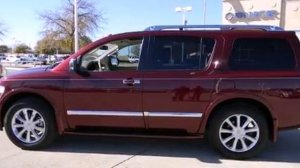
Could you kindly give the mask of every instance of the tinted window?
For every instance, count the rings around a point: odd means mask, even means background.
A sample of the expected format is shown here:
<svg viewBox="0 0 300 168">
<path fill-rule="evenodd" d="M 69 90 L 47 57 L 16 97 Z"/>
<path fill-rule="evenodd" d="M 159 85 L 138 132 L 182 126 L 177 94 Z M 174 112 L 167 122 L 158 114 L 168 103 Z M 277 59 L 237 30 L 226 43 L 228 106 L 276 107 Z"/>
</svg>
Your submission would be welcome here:
<svg viewBox="0 0 300 168">
<path fill-rule="evenodd" d="M 287 41 L 280 39 L 239 39 L 234 42 L 233 50 L 229 62 L 230 69 L 235 70 L 287 70 L 294 69 L 295 65 L 295 58 L 292 49 Z"/>
<path fill-rule="evenodd" d="M 177 37 L 166 36 L 161 37 L 155 37 L 151 39 L 150 46 L 149 55 L 146 61 L 144 68 L 150 70 L 186 69 L 204 69 L 208 64 L 210 57 L 212 53 L 215 41 L 213 39 L 192 37 L 183 37 L 175 36 Z"/>
</svg>

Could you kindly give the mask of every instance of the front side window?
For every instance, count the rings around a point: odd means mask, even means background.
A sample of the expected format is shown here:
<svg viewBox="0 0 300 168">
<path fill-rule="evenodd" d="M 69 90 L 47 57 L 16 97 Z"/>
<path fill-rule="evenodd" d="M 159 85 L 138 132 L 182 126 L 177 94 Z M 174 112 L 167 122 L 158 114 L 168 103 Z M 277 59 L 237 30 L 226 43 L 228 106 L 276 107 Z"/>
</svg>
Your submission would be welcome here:
<svg viewBox="0 0 300 168">
<path fill-rule="evenodd" d="M 125 39 L 113 41 L 109 43 L 102 45 L 82 56 L 81 59 L 80 69 L 84 71 L 90 71 L 94 72 L 101 71 L 133 71 L 137 70 L 138 65 L 140 56 L 140 50 L 142 39 Z"/>
<path fill-rule="evenodd" d="M 159 36 L 151 38 L 148 60 L 147 58 L 146 62 L 145 69 L 150 70 L 174 70 L 191 69 L 200 70 L 205 68 L 208 64 L 214 48 L 215 41 L 214 39 L 197 37 L 175 36 Z"/>
<path fill-rule="evenodd" d="M 257 39 L 248 39 L 239 39 L 234 42 L 233 49 L 229 61 L 229 66 L 231 70 L 289 70 L 294 69 L 296 64 L 295 59 L 292 48 L 286 40 L 280 39 L 261 38 Z"/>
</svg>

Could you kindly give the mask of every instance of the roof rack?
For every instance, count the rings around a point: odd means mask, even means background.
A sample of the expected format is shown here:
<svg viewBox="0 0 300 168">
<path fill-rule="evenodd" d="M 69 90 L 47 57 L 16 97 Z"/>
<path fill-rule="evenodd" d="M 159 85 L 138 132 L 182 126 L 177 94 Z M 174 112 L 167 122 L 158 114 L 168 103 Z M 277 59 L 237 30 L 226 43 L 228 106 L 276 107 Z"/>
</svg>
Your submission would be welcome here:
<svg viewBox="0 0 300 168">
<path fill-rule="evenodd" d="M 154 26 L 151 26 L 145 29 L 145 31 L 153 31 L 172 30 L 181 30 L 179 31 L 188 30 L 229 30 L 246 30 L 250 29 L 251 30 L 255 29 L 256 30 L 273 31 L 283 31 L 285 30 L 280 27 L 276 26 L 264 25 L 158 25 Z"/>
</svg>

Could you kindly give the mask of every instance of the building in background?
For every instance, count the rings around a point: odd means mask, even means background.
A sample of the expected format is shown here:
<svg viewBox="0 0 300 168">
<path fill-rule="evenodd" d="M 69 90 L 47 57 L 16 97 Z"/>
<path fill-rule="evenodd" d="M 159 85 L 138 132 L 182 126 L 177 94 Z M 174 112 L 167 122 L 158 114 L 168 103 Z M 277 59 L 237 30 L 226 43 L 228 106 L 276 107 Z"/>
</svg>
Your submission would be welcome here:
<svg viewBox="0 0 300 168">
<path fill-rule="evenodd" d="M 223 13 L 222 20 L 223 24 L 254 25 L 270 25 L 279 26 L 287 30 L 292 30 L 296 31 L 300 40 L 300 0 L 223 0 Z"/>
</svg>

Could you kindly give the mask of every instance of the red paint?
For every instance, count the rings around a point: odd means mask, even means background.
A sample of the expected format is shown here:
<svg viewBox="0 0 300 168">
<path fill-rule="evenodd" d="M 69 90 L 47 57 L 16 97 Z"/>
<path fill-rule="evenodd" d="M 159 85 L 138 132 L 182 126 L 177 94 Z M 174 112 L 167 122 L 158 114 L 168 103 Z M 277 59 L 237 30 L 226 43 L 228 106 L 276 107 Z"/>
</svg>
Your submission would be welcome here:
<svg viewBox="0 0 300 168">
<path fill-rule="evenodd" d="M 189 133 L 204 133 L 208 118 L 218 104 L 231 99 L 241 98 L 254 100 L 261 103 L 269 110 L 274 122 L 274 136 L 277 129 L 300 126 L 300 75 L 299 71 L 300 53 L 300 46 L 298 40 L 293 32 L 236 31 L 159 31 L 157 32 L 137 32 L 112 35 L 99 40 L 81 49 L 53 69 L 21 72 L 1 79 L 0 84 L 6 87 L 5 91 L 0 100 L 1 118 L 0 126 L 3 127 L 3 118 L 6 111 L 3 111 L 3 105 L 13 96 L 19 94 L 35 94 L 41 96 L 51 104 L 55 112 L 57 123 L 60 133 L 69 132 L 78 126 L 128 127 L 133 128 L 176 129 L 185 130 Z M 127 38 L 155 36 L 169 35 L 176 36 L 184 35 L 214 38 L 216 43 L 210 66 L 205 71 L 159 71 L 113 72 L 91 73 L 88 77 L 69 71 L 69 61 L 73 58 L 77 58 L 97 47 L 110 41 Z M 227 65 L 227 61 L 231 51 L 233 41 L 240 36 L 250 38 L 260 37 L 288 39 L 297 58 L 297 63 L 295 71 L 276 71 L 238 72 L 230 71 Z M 123 117 L 67 116 L 67 110 L 131 111 L 136 112 L 180 112 L 203 113 L 203 118 L 141 117 Z M 122 84 L 122 79 L 139 79 L 142 84 L 132 86 Z M 219 68 L 215 69 L 213 62 L 219 61 Z"/>
</svg>

